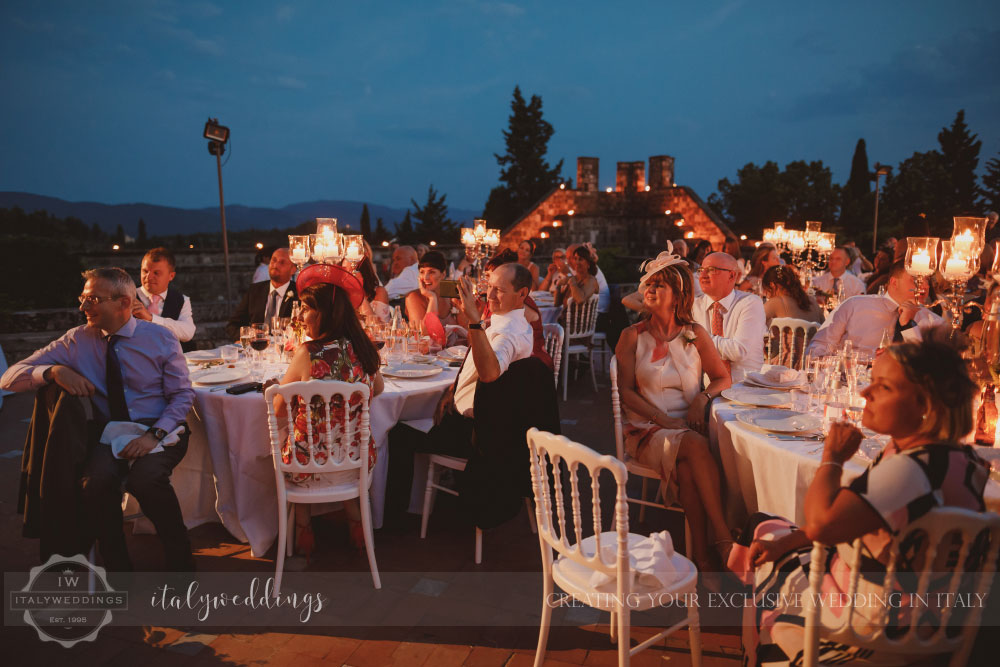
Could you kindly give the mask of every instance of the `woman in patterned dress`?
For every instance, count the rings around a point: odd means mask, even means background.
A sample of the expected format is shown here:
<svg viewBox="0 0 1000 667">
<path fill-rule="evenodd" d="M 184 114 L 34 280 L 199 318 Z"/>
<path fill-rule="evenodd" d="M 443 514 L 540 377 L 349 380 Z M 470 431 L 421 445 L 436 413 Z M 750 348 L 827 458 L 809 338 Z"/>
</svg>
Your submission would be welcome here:
<svg viewBox="0 0 1000 667">
<path fill-rule="evenodd" d="M 692 313 L 694 279 L 685 261 L 672 253 L 672 244 L 668 243 L 668 250 L 644 265 L 645 274 L 641 281 L 644 303 L 649 318 L 623 331 L 617 345 L 618 381 L 625 413 L 625 449 L 634 460 L 659 472 L 671 496 L 675 490 L 691 528 L 689 552 L 702 573 L 719 571 L 732 544 L 723 513 L 719 471 L 708 448 L 706 414 L 710 400 L 731 385 L 731 378 L 707 331 L 693 320 Z M 708 529 L 723 561 L 719 563 L 709 546 Z M 701 386 L 703 371 L 711 380 L 703 391 Z"/>
<path fill-rule="evenodd" d="M 281 383 L 318 379 L 368 384 L 372 399 L 383 390 L 378 351 L 363 330 L 355 310 L 364 298 L 363 289 L 358 279 L 339 266 L 313 265 L 301 271 L 297 281 L 302 309 L 303 322 L 311 340 L 299 346 Z M 282 458 L 285 463 L 291 462 L 293 457 L 303 464 L 308 463 L 311 443 L 316 463 L 324 463 L 330 454 L 330 443 L 336 441 L 349 420 L 354 424 L 354 439 L 348 446 L 348 455 L 356 459 L 360 449 L 361 395 L 357 394 L 350 399 L 347 411 L 333 402 L 331 410 L 332 433 L 326 433 L 324 402 L 316 396 L 309 407 L 297 398 L 290 407 L 293 418 L 288 437 L 282 448 Z M 296 506 L 296 522 L 299 537 L 297 542 L 301 551 L 311 552 L 312 538 L 308 509 Z M 357 499 L 345 503 L 352 543 L 361 548 L 364 543 L 360 520 L 360 506 Z M 308 485 L 322 480 L 315 474 L 286 473 L 286 479 L 295 484 Z M 369 439 L 368 470 L 374 467 L 377 454 L 374 441 Z M 287 416 L 284 400 L 279 396 L 274 400 L 278 417 Z M 311 421 L 312 439 L 308 434 Z"/>
<path fill-rule="evenodd" d="M 805 525 L 800 529 L 785 519 L 760 514 L 754 515 L 730 556 L 729 567 L 753 589 L 755 604 L 745 607 L 744 628 L 745 665 L 801 665 L 803 653 L 803 608 L 798 603 L 808 592 L 808 570 L 813 539 L 830 545 L 828 572 L 823 581 L 823 595 L 847 592 L 849 567 L 855 538 L 861 537 L 866 571 L 884 569 L 892 537 L 935 507 L 948 506 L 984 511 L 983 494 L 990 467 L 960 440 L 973 428 L 973 400 L 979 388 L 970 378 L 964 361 L 949 339 L 947 329 L 923 332 L 923 342 L 894 344 L 873 363 L 872 382 L 862 393 L 866 400 L 862 425 L 877 432 L 890 435 L 892 440 L 863 474 L 845 486 L 841 486 L 842 465 L 853 456 L 862 440 L 861 431 L 849 424 L 834 424 L 825 440 L 822 462 L 805 496 Z M 822 663 L 844 664 L 858 659 L 877 664 L 905 662 L 914 656 L 892 655 L 821 640 L 819 658 Z M 885 594 L 879 584 L 867 582 L 862 576 L 858 593 Z M 831 620 L 839 614 L 836 607 L 823 607 L 822 614 Z M 902 575 L 908 568 L 902 559 L 897 568 Z M 896 617 L 899 625 L 908 624 L 910 619 Z M 874 575 L 873 581 L 881 582 L 883 573 Z"/>
</svg>

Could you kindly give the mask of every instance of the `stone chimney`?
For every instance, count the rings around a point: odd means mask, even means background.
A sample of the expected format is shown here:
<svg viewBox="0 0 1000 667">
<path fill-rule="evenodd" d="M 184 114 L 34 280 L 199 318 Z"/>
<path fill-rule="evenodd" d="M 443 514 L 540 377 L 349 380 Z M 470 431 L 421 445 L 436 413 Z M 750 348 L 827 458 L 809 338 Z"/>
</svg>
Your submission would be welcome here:
<svg viewBox="0 0 1000 667">
<path fill-rule="evenodd" d="M 599 187 L 599 158 L 593 157 L 578 157 L 576 190 L 583 192 L 596 192 Z"/>
<path fill-rule="evenodd" d="M 645 187 L 645 163 L 640 161 L 638 162 L 617 162 L 616 187 L 616 191 L 621 192 L 627 192 L 631 193 L 644 191 Z"/>
<path fill-rule="evenodd" d="M 668 189 L 673 187 L 674 179 L 674 158 L 666 155 L 652 156 L 649 159 L 649 182 L 651 191 L 656 191 Z"/>
</svg>

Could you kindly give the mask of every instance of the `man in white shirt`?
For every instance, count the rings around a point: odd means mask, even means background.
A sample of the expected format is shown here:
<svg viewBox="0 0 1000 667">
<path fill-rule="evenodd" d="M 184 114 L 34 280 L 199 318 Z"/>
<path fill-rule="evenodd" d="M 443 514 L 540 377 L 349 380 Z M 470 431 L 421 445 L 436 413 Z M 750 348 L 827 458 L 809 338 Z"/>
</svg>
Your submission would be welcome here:
<svg viewBox="0 0 1000 667">
<path fill-rule="evenodd" d="M 703 294 L 695 298 L 692 311 L 695 321 L 705 327 L 724 361 L 730 369 L 733 382 L 741 382 L 747 372 L 760 370 L 764 359 L 763 350 L 766 331 L 766 320 L 763 303 L 757 295 L 736 290 L 735 286 L 739 276 L 739 268 L 735 258 L 724 252 L 715 252 L 705 257 L 697 274 Z"/>
<path fill-rule="evenodd" d="M 405 298 L 407 294 L 419 288 L 419 281 L 418 256 L 415 249 L 410 246 L 400 246 L 393 252 L 391 268 L 393 276 L 385 285 L 390 302 Z"/>
<path fill-rule="evenodd" d="M 193 321 L 190 298 L 169 285 L 176 275 L 176 264 L 174 254 L 164 246 L 148 250 L 141 262 L 141 283 L 132 306 L 132 315 L 138 319 L 149 321 L 169 329 L 181 343 L 189 342 L 195 334 L 196 327 Z"/>
<path fill-rule="evenodd" d="M 846 339 L 852 341 L 855 348 L 871 351 L 877 349 L 885 335 L 890 342 L 909 341 L 918 341 L 922 338 L 918 327 L 930 324 L 941 324 L 943 319 L 915 302 L 916 286 L 913 277 L 906 272 L 904 264 L 900 262 L 893 266 L 884 296 L 864 294 L 847 299 L 830 315 L 815 335 L 807 351 L 809 355 L 820 356 L 836 353 Z"/>
<path fill-rule="evenodd" d="M 849 252 L 845 247 L 839 247 L 830 253 L 827 271 L 814 277 L 811 282 L 814 288 L 836 296 L 843 287 L 843 299 L 854 296 L 864 294 L 866 290 L 865 284 L 856 276 L 848 270 L 851 260 Z"/>
</svg>

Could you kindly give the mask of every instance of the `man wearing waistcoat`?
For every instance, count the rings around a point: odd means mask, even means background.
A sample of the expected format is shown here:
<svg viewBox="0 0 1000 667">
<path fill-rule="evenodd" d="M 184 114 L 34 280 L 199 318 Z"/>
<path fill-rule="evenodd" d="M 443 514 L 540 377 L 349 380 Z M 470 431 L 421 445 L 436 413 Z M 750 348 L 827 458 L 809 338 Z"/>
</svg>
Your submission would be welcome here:
<svg viewBox="0 0 1000 667">
<path fill-rule="evenodd" d="M 132 310 L 133 317 L 160 325 L 170 330 L 182 344 L 191 340 L 195 333 L 196 327 L 193 321 L 190 299 L 176 288 L 170 285 L 176 274 L 176 264 L 174 254 L 166 247 L 158 247 L 148 251 L 143 258 L 141 265 L 141 286 L 137 291 Z"/>
</svg>

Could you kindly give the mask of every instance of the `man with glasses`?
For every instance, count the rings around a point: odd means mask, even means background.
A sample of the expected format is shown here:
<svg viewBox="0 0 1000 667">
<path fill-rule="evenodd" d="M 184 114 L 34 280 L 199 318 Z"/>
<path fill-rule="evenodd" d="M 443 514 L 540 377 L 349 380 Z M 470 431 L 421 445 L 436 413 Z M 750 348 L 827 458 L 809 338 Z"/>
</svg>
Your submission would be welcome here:
<svg viewBox="0 0 1000 667">
<path fill-rule="evenodd" d="M 692 313 L 696 321 L 706 328 L 724 361 L 730 369 L 733 382 L 741 382 L 747 372 L 760 370 L 763 363 L 763 340 L 766 333 L 766 319 L 762 300 L 756 295 L 734 289 L 740 274 L 736 259 L 727 253 L 717 252 L 707 255 L 695 277 L 704 294 L 694 299 Z"/>
<path fill-rule="evenodd" d="M 866 289 L 864 282 L 848 270 L 851 263 L 851 257 L 849 251 L 846 247 L 838 247 L 830 255 L 828 262 L 828 270 L 816 276 L 812 280 L 813 287 L 837 298 L 839 303 L 845 299 L 865 293 Z"/>
<path fill-rule="evenodd" d="M 155 527 L 165 550 L 167 571 L 191 571 L 194 567 L 190 541 L 169 476 L 186 452 L 188 437 L 185 419 L 195 396 L 178 339 L 169 329 L 132 316 L 137 289 L 128 273 L 118 267 L 84 271 L 85 285 L 78 301 L 87 321 L 10 368 L 0 379 L 0 387 L 12 391 L 36 390 L 54 384 L 69 396 L 88 397 L 95 413 L 88 423 L 81 413 L 74 425 L 62 421 L 56 429 L 57 416 L 36 404 L 24 464 L 21 502 L 40 504 L 40 518 L 57 517 L 73 532 L 77 550 L 84 550 L 91 539 L 97 537 L 105 567 L 113 571 L 132 570 L 122 528 L 121 489 L 133 495 Z M 107 422 L 131 422 L 137 434 L 115 456 L 110 445 L 98 442 Z M 76 466 L 72 489 L 67 489 L 66 469 L 58 471 L 59 488 L 52 487 L 50 457 L 66 457 L 66 466 Z M 51 428 L 41 428 L 39 420 L 48 419 Z M 51 507 L 53 498 L 61 499 L 60 507 Z M 26 535 L 30 516 L 25 511 Z M 53 405 L 69 404 L 60 398 Z"/>
</svg>

